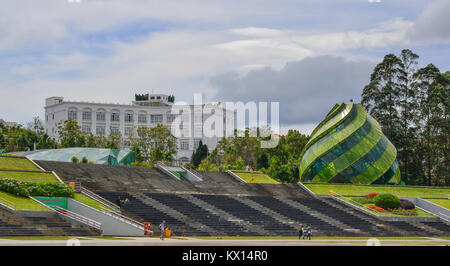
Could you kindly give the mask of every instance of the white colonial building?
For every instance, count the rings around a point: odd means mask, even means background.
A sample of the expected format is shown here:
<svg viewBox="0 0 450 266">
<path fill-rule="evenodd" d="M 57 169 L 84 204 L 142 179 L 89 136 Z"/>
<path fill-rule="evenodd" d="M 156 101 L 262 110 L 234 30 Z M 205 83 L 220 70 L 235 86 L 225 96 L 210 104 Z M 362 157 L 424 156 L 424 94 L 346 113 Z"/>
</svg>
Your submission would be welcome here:
<svg viewBox="0 0 450 266">
<path fill-rule="evenodd" d="M 108 136 L 112 132 L 120 132 L 125 139 L 132 135 L 139 126 L 154 127 L 159 123 L 169 127 L 178 140 L 178 151 L 176 160 L 189 161 L 200 140 L 208 146 L 209 150 L 213 150 L 222 137 L 233 132 L 235 123 L 235 112 L 223 108 L 217 104 L 210 104 L 182 105 L 174 104 L 174 96 L 159 94 L 136 95 L 135 100 L 130 105 L 68 101 L 64 101 L 64 97 L 51 97 L 46 99 L 45 110 L 45 131 L 50 137 L 58 139 L 57 124 L 70 118 L 76 120 L 81 127 L 83 131 L 98 136 Z M 127 148 L 125 141 L 122 148 Z"/>
</svg>

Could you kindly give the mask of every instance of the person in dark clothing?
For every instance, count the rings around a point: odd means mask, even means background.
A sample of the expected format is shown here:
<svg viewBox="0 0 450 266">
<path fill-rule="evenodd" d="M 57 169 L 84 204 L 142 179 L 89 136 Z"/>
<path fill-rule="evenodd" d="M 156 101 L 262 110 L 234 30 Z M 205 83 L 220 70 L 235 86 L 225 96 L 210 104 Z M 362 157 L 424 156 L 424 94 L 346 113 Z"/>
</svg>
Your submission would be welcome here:
<svg viewBox="0 0 450 266">
<path fill-rule="evenodd" d="M 298 234 L 299 236 L 299 240 L 301 240 L 301 239 L 304 234 L 304 229 L 303 224 L 299 230 Z"/>
<path fill-rule="evenodd" d="M 116 205 L 117 204 L 119 208 L 123 207 L 121 206 L 122 202 L 120 198 L 120 197 L 119 195 L 116 201 Z"/>
</svg>

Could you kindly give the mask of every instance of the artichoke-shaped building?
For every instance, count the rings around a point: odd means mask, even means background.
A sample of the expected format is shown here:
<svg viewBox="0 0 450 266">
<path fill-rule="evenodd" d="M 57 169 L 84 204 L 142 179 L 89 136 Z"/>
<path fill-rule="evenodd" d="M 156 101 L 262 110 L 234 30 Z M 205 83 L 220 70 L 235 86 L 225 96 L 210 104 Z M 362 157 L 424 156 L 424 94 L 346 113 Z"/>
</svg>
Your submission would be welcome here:
<svg viewBox="0 0 450 266">
<path fill-rule="evenodd" d="M 301 182 L 320 182 L 366 184 L 373 184 L 400 183 L 401 179 L 398 164 L 396 159 L 397 151 L 391 142 L 384 135 L 379 124 L 373 117 L 369 115 L 361 104 L 349 103 L 336 104 L 326 117 L 314 130 L 300 157 L 299 173 Z"/>
</svg>

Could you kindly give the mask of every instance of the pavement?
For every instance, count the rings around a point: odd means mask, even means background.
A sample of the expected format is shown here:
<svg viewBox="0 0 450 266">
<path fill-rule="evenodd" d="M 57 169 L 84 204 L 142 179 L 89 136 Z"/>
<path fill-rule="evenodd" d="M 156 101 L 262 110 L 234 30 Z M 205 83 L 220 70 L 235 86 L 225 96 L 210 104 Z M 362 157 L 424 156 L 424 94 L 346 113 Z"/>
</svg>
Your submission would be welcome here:
<svg viewBox="0 0 450 266">
<path fill-rule="evenodd" d="M 219 240 L 211 239 L 183 238 L 167 238 L 161 241 L 159 238 L 137 237 L 118 238 L 108 239 L 101 239 L 85 237 L 81 238 L 73 238 L 66 240 L 50 240 L 46 239 L 32 240 L 0 239 L 0 246 L 365 246 L 369 245 L 410 246 L 426 246 L 431 245 L 436 246 L 449 246 L 450 240 L 435 238 L 411 239 L 377 239 L 373 238 L 369 240 L 363 239 L 328 239 L 306 240 L 287 240 L 265 239 L 261 240 L 257 239 L 253 240 L 229 240 L 223 239 Z"/>
</svg>

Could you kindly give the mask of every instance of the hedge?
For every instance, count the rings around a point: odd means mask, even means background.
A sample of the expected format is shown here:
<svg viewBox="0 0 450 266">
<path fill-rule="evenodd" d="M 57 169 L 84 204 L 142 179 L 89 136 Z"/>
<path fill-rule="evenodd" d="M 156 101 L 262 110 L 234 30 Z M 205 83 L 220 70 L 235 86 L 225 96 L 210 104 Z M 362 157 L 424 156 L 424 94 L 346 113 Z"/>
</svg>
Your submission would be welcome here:
<svg viewBox="0 0 450 266">
<path fill-rule="evenodd" d="M 384 209 L 397 209 L 401 207 L 401 205 L 400 201 L 398 197 L 392 194 L 380 194 L 374 197 L 374 199 L 375 205 Z"/>
<path fill-rule="evenodd" d="M 35 196 L 58 197 L 73 197 L 74 192 L 72 188 L 64 184 L 60 183 L 40 182 L 38 183 L 34 182 L 18 181 L 14 179 L 0 179 L 0 190 L 17 196 L 24 197 Z"/>
</svg>

